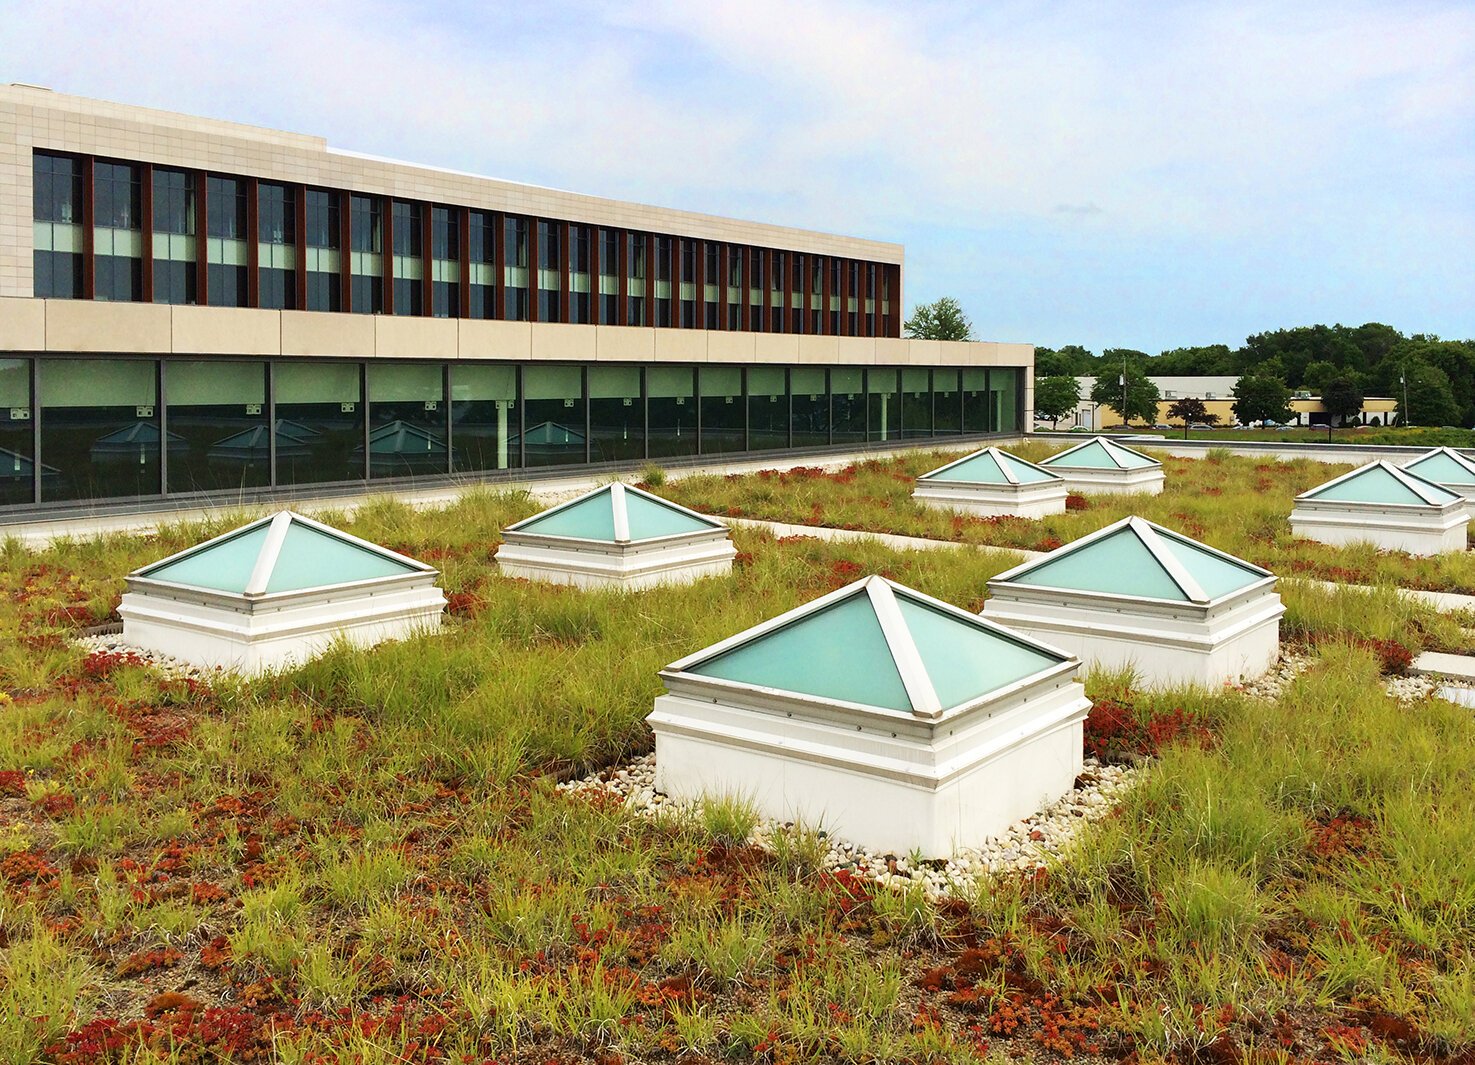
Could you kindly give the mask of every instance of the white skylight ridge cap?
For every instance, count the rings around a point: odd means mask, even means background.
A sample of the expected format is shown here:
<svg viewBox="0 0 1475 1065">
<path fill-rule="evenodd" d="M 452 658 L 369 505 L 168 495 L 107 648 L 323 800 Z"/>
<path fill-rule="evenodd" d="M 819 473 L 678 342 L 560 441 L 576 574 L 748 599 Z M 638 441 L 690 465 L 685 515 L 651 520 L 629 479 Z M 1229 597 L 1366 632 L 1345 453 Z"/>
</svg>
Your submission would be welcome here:
<svg viewBox="0 0 1475 1065">
<path fill-rule="evenodd" d="M 943 708 L 910 630 L 903 617 L 896 601 L 892 584 L 883 577 L 874 574 L 865 580 L 865 589 L 881 626 L 882 632 L 905 689 L 914 714 L 926 717 L 939 717 Z"/>
<path fill-rule="evenodd" d="M 1132 448 L 1122 445 L 1103 436 L 1094 436 L 1063 451 L 1042 460 L 1042 464 L 1057 463 L 1075 453 L 1094 446 L 1098 446 L 1118 470 L 1145 468 L 1140 466 L 1133 466 L 1123 461 L 1123 455 L 1131 455 L 1153 466 L 1162 466 L 1161 462 Z"/>
<path fill-rule="evenodd" d="M 1022 484 L 1012 465 L 1016 464 L 1031 469 L 1052 481 L 1063 482 L 1064 478 L 1054 472 L 1006 451 L 996 446 L 991 446 L 961 457 L 917 477 L 919 481 L 927 481 L 938 480 L 942 474 L 957 467 L 972 463 L 985 457 L 992 460 L 1007 484 L 1016 487 Z M 957 481 L 962 484 L 983 482 Z"/>
<path fill-rule="evenodd" d="M 1211 599 L 1199 583 L 1180 562 L 1158 534 L 1157 527 L 1149 521 L 1134 515 L 1127 519 L 1130 527 L 1190 602 L 1207 604 Z"/>
<path fill-rule="evenodd" d="M 623 482 L 616 481 L 609 486 L 614 534 L 614 540 L 618 543 L 629 543 L 631 538 L 628 507 L 625 494 L 625 486 Z"/>
</svg>

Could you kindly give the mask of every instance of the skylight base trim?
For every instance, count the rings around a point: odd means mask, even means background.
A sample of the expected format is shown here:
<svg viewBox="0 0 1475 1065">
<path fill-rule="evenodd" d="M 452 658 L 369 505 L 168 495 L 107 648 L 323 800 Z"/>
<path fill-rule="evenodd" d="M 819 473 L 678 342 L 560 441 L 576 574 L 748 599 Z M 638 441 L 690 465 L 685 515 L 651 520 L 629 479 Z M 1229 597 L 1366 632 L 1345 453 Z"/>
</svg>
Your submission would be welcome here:
<svg viewBox="0 0 1475 1065">
<path fill-rule="evenodd" d="M 1462 496 L 1442 506 L 1397 506 L 1349 501 L 1298 500 L 1289 518 L 1292 533 L 1295 537 L 1337 546 L 1368 542 L 1380 549 L 1403 552 L 1415 557 L 1464 552 L 1467 548 L 1467 529 L 1472 519 L 1472 507 Z"/>
<path fill-rule="evenodd" d="M 1125 469 L 1048 466 L 1049 471 L 1062 479 L 1068 492 L 1087 495 L 1098 494 L 1134 494 L 1157 495 L 1165 489 L 1165 473 L 1160 465 Z"/>
<path fill-rule="evenodd" d="M 1064 480 L 1015 484 L 984 484 L 961 482 L 930 482 L 918 479 L 911 497 L 920 505 L 933 509 L 985 516 L 1016 516 L 1026 518 L 1039 518 L 1066 512 L 1068 489 Z"/>
<path fill-rule="evenodd" d="M 502 576 L 589 588 L 612 587 L 634 590 L 662 585 L 684 584 L 730 574 L 736 551 L 726 527 L 658 540 L 618 543 L 567 540 L 506 531 L 495 558 Z"/>
</svg>

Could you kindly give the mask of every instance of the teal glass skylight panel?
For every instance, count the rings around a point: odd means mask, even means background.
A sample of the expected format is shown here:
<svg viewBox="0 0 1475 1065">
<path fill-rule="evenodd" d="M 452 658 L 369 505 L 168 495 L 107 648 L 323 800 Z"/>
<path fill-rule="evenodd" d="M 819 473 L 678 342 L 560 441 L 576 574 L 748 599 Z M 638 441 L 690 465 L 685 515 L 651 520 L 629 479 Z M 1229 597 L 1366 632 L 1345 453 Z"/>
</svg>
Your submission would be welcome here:
<svg viewBox="0 0 1475 1065">
<path fill-rule="evenodd" d="M 1131 528 L 1124 527 L 1120 531 L 1082 547 L 1068 550 L 1013 578 L 1012 583 L 1036 586 L 1139 596 L 1168 600 L 1187 601 L 1187 597 Z"/>
<path fill-rule="evenodd" d="M 717 524 L 693 516 L 667 505 L 627 490 L 624 494 L 631 541 L 702 531 L 711 531 Z"/>
<path fill-rule="evenodd" d="M 1392 504 L 1409 504 L 1428 505 L 1425 499 L 1398 479 L 1392 472 L 1380 466 L 1374 466 L 1336 483 L 1310 491 L 1307 497 L 1322 500 Z"/>
<path fill-rule="evenodd" d="M 1158 536 L 1175 558 L 1194 579 L 1211 600 L 1246 587 L 1262 579 L 1263 574 L 1222 557 L 1200 546 L 1158 530 Z"/>
<path fill-rule="evenodd" d="M 862 592 L 691 668 L 694 674 L 909 713 L 913 709 L 868 595 Z"/>
<path fill-rule="evenodd" d="M 140 576 L 183 585 L 239 594 L 244 593 L 270 529 L 270 522 L 262 522 L 256 526 L 212 545 L 204 546 L 176 560 L 142 570 Z"/>
<path fill-rule="evenodd" d="M 416 568 L 407 563 L 295 521 L 290 524 L 265 589 L 267 593 L 292 592 L 416 572 Z"/>
<path fill-rule="evenodd" d="M 993 454 L 983 452 L 967 458 L 953 465 L 925 475 L 923 479 L 931 480 L 994 484 L 1003 484 L 1008 483 Z"/>
<path fill-rule="evenodd" d="M 1072 452 L 1055 455 L 1042 461 L 1042 465 L 1057 465 L 1071 467 L 1110 469 L 1119 468 L 1106 449 L 1099 441 L 1093 441 Z"/>
<path fill-rule="evenodd" d="M 1020 483 L 1037 483 L 1053 480 L 1051 475 L 1020 459 L 1007 453 L 1000 453 L 999 457 L 1001 462 L 1005 465 Z"/>
<path fill-rule="evenodd" d="M 552 535 L 611 542 L 616 539 L 610 490 L 606 490 L 532 520 L 516 528 L 518 532 Z"/>
<path fill-rule="evenodd" d="M 1405 469 L 1427 480 L 1440 484 L 1475 485 L 1475 472 L 1464 466 L 1447 453 L 1440 452 L 1412 462 Z"/>
<path fill-rule="evenodd" d="M 943 710 L 960 705 L 1058 664 L 1062 659 L 1014 642 L 983 627 L 950 615 L 898 593 L 896 600 Z"/>
</svg>

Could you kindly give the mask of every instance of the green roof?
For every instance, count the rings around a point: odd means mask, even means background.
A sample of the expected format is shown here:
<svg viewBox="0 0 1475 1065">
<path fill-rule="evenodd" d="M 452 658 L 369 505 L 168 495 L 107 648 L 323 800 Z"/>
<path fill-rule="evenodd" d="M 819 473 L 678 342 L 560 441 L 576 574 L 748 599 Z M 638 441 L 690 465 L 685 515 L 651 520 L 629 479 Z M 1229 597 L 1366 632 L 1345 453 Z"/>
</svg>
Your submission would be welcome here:
<svg viewBox="0 0 1475 1065">
<path fill-rule="evenodd" d="M 434 572 L 427 566 L 297 514 L 287 511 L 259 520 L 135 572 L 134 576 L 195 588 L 250 596 L 311 590 L 412 573 Z"/>
<path fill-rule="evenodd" d="M 1461 496 L 1415 473 L 1400 468 L 1384 460 L 1379 460 L 1345 474 L 1298 496 L 1297 500 L 1334 501 L 1373 504 L 1441 507 L 1462 500 Z"/>
<path fill-rule="evenodd" d="M 1441 447 L 1433 450 L 1406 464 L 1404 469 L 1439 485 L 1475 486 L 1475 462 L 1449 447 Z"/>
<path fill-rule="evenodd" d="M 637 488 L 614 481 L 578 498 L 510 526 L 506 531 L 612 543 L 635 542 L 663 537 L 726 528 L 721 523 Z"/>
<path fill-rule="evenodd" d="M 1059 481 L 1058 477 L 1046 470 L 995 447 L 990 447 L 922 475 L 918 480 L 959 482 L 978 484 L 1026 484 Z"/>
<path fill-rule="evenodd" d="M 951 606 L 873 575 L 670 666 L 671 671 L 903 713 L 930 716 L 975 700 L 1069 660 L 1067 656 Z"/>
<path fill-rule="evenodd" d="M 1040 466 L 1048 467 L 1107 469 L 1136 469 L 1162 465 L 1155 460 L 1139 452 L 1116 443 L 1106 438 L 1097 437 L 1042 460 Z"/>
<path fill-rule="evenodd" d="M 1270 572 L 1141 518 L 1130 517 L 994 578 L 1000 583 L 1175 601 L 1205 603 L 1240 590 L 1271 576 Z"/>
</svg>

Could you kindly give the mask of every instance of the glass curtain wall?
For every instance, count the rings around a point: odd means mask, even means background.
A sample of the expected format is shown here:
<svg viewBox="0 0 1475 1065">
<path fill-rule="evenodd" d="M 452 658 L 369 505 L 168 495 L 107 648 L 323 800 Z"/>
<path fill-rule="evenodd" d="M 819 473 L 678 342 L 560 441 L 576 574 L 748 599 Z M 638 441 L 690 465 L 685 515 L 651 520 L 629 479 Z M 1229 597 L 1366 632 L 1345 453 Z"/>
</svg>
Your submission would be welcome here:
<svg viewBox="0 0 1475 1065">
<path fill-rule="evenodd" d="M 24 504 L 34 502 L 35 462 L 33 408 L 30 361 L 21 359 L 0 359 L 0 505 Z M 43 481 L 47 472 L 43 469 Z"/>
<path fill-rule="evenodd" d="M 748 421 L 748 449 L 753 450 L 783 448 L 788 446 L 789 413 L 788 406 L 787 372 L 783 367 L 755 366 L 747 369 Z"/>
<path fill-rule="evenodd" d="M 305 206 L 306 242 L 307 309 L 317 311 L 342 311 L 341 264 L 341 234 L 338 197 L 332 192 L 321 189 L 307 189 Z"/>
<path fill-rule="evenodd" d="M 351 310 L 355 313 L 377 314 L 383 312 L 383 229 L 382 206 L 376 197 L 352 195 L 350 199 L 350 286 Z"/>
<path fill-rule="evenodd" d="M 119 301 L 138 301 L 142 299 L 142 280 L 141 197 L 139 168 L 133 165 L 98 161 L 94 163 L 95 218 L 94 227 L 94 292 L 96 300 Z"/>
<path fill-rule="evenodd" d="M 672 240 L 668 237 L 655 237 L 654 242 L 654 252 L 655 256 L 654 277 L 655 327 L 669 327 L 672 323 Z"/>
<path fill-rule="evenodd" d="M 392 201 L 392 245 L 393 311 L 396 315 L 419 316 L 424 313 L 424 260 L 422 207 L 419 203 Z"/>
<path fill-rule="evenodd" d="M 868 415 L 868 438 L 873 441 L 888 441 L 897 439 L 900 435 L 900 409 L 899 372 L 894 369 L 872 369 L 867 371 Z"/>
<path fill-rule="evenodd" d="M 506 217 L 504 221 L 504 296 L 505 300 L 504 317 L 508 320 L 525 321 L 529 316 L 529 274 L 528 221 L 523 218 Z"/>
<path fill-rule="evenodd" d="M 211 175 L 206 180 L 207 235 L 206 240 L 207 281 L 207 302 L 213 306 L 243 307 L 247 304 L 248 249 L 247 244 L 247 202 L 246 183 L 242 180 Z"/>
<path fill-rule="evenodd" d="M 835 368 L 830 371 L 832 442 L 836 444 L 850 444 L 863 443 L 866 439 L 866 400 L 864 376 L 865 371 L 858 368 Z"/>
<path fill-rule="evenodd" d="M 786 310 L 789 322 L 789 331 L 796 333 L 803 333 L 806 316 L 804 306 L 805 280 L 806 276 L 805 257 L 796 253 L 791 255 L 790 276 L 791 290 L 789 300 L 789 306 Z"/>
<path fill-rule="evenodd" d="M 704 243 L 702 298 L 704 328 L 709 329 L 717 329 L 719 325 L 720 304 L 719 299 L 722 256 L 720 247 L 714 242 L 708 241 Z"/>
<path fill-rule="evenodd" d="M 756 332 L 764 330 L 764 295 L 767 283 L 767 274 L 764 268 L 764 255 L 760 250 L 752 249 L 749 256 L 748 296 L 750 320 L 750 331 Z"/>
<path fill-rule="evenodd" d="M 371 363 L 367 367 L 369 406 L 368 456 L 370 478 L 423 476 L 448 473 L 448 461 L 443 364 L 436 362 L 414 363 Z M 356 450 L 355 461 L 362 462 L 363 443 Z"/>
<path fill-rule="evenodd" d="M 219 491 L 260 487 L 270 483 L 270 440 L 267 398 L 267 366 L 262 363 L 218 361 L 165 361 L 164 368 L 169 438 L 182 444 L 170 449 L 166 482 L 170 492 Z M 294 445 L 283 437 L 280 447 L 289 448 Z"/>
<path fill-rule="evenodd" d="M 605 325 L 616 325 L 622 322 L 619 300 L 619 271 L 620 265 L 618 232 L 610 229 L 598 229 L 598 323 Z"/>
<path fill-rule="evenodd" d="M 688 366 L 653 366 L 646 369 L 649 454 L 653 458 L 696 454 L 698 445 L 698 427 L 693 368 Z"/>
<path fill-rule="evenodd" d="M 529 467 L 581 463 L 586 461 L 587 437 L 583 383 L 583 368 L 578 366 L 549 365 L 525 367 L 523 375 L 524 428 L 521 437 L 525 464 Z"/>
<path fill-rule="evenodd" d="M 626 325 L 641 326 L 646 325 L 647 246 L 646 234 L 630 233 L 627 237 L 627 306 Z"/>
<path fill-rule="evenodd" d="M 728 247 L 726 259 L 726 272 L 725 293 L 727 329 L 738 330 L 742 328 L 742 310 L 744 301 L 743 262 L 746 254 L 742 247 Z"/>
<path fill-rule="evenodd" d="M 460 317 L 460 229 L 457 209 L 444 207 L 431 207 L 431 257 L 432 313 L 436 318 Z"/>
<path fill-rule="evenodd" d="M 517 367 L 508 365 L 458 364 L 451 367 L 451 389 L 453 436 L 453 469 L 458 472 L 499 470 L 521 465 L 517 394 Z"/>
<path fill-rule="evenodd" d="M 540 220 L 537 227 L 537 321 L 548 323 L 562 321 L 561 294 L 561 283 L 563 227 L 560 223 Z"/>
<path fill-rule="evenodd" d="M 817 335 L 822 333 L 822 300 L 824 277 L 824 261 L 822 257 L 812 255 L 808 257 L 809 263 L 808 303 L 809 309 L 808 333 Z"/>
<path fill-rule="evenodd" d="M 296 191 L 288 186 L 262 182 L 258 186 L 258 230 L 259 306 L 270 309 L 295 309 L 297 300 L 296 279 Z"/>
<path fill-rule="evenodd" d="M 932 395 L 929 369 L 921 368 L 907 368 L 902 371 L 903 409 L 902 414 L 903 434 L 907 439 L 932 436 Z"/>
<path fill-rule="evenodd" d="M 741 451 L 745 449 L 745 406 L 743 395 L 742 371 L 739 367 L 703 366 L 698 369 L 699 380 L 701 439 L 701 452 L 705 454 Z"/>
<path fill-rule="evenodd" d="M 194 178 L 184 171 L 155 168 L 152 173 L 152 244 L 153 298 L 155 303 L 190 304 L 196 303 L 196 216 Z"/>
<path fill-rule="evenodd" d="M 1013 368 L 990 368 L 988 372 L 990 400 L 990 431 L 1013 431 L 1020 428 L 1019 392 L 1020 370 Z"/>
<path fill-rule="evenodd" d="M 696 242 L 685 239 L 676 240 L 679 250 L 679 287 L 678 291 L 679 313 L 679 323 L 682 328 L 694 328 L 696 324 L 696 301 L 697 297 L 695 280 L 696 266 Z"/>
<path fill-rule="evenodd" d="M 160 494 L 161 429 L 157 399 L 157 365 L 153 360 L 90 359 L 86 360 L 42 360 L 39 366 L 39 386 L 43 501 L 154 495 Z M 171 458 L 184 442 L 171 434 Z"/>
<path fill-rule="evenodd" d="M 777 333 L 784 332 L 786 326 L 783 299 L 783 289 L 788 270 L 786 253 L 781 252 L 773 252 L 773 267 L 770 278 L 769 305 L 769 331 Z"/>
<path fill-rule="evenodd" d="M 468 229 L 469 293 L 468 317 L 480 319 L 490 319 L 495 317 L 495 249 L 496 227 L 495 217 L 489 212 L 470 212 Z"/>
<path fill-rule="evenodd" d="M 963 429 L 967 434 L 989 432 L 988 371 L 981 368 L 970 368 L 962 370 L 962 383 Z"/>
<path fill-rule="evenodd" d="M 792 445 L 796 447 L 825 445 L 829 443 L 829 399 L 826 369 L 813 367 L 797 367 L 789 370 L 792 417 Z"/>
<path fill-rule="evenodd" d="M 932 373 L 934 432 L 937 436 L 962 434 L 962 396 L 960 386 L 960 372 L 955 369 L 933 369 Z"/>
<path fill-rule="evenodd" d="M 588 367 L 590 462 L 601 462 L 642 458 L 645 454 L 645 413 L 642 392 L 642 369 L 634 366 L 595 366 Z"/>
<path fill-rule="evenodd" d="M 83 171 L 81 161 L 70 157 L 36 153 L 33 159 L 34 294 L 38 298 L 80 298 L 83 294 Z"/>
<path fill-rule="evenodd" d="M 322 362 L 318 363 L 281 363 L 275 368 L 274 387 L 276 401 L 277 479 L 281 485 L 363 479 L 364 475 L 364 410 L 359 363 Z"/>
</svg>

